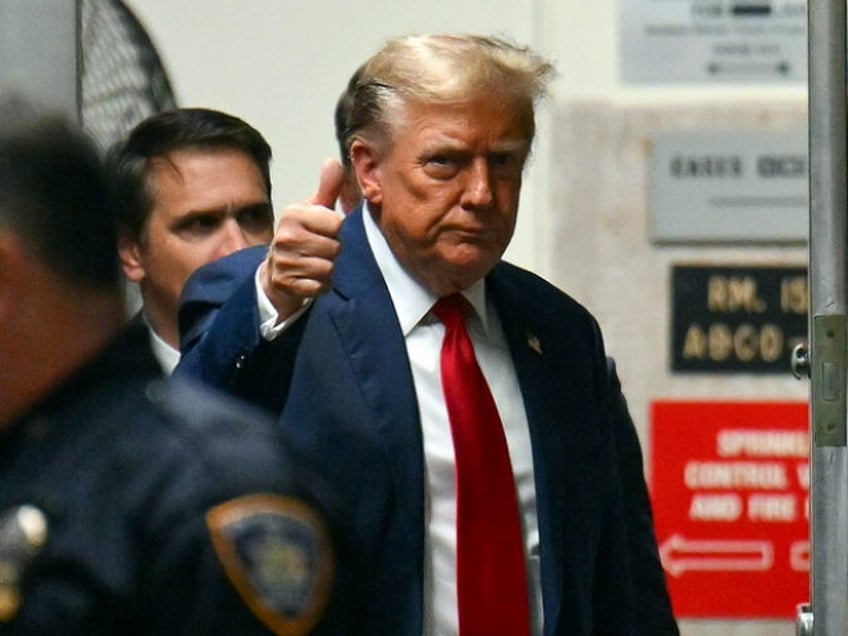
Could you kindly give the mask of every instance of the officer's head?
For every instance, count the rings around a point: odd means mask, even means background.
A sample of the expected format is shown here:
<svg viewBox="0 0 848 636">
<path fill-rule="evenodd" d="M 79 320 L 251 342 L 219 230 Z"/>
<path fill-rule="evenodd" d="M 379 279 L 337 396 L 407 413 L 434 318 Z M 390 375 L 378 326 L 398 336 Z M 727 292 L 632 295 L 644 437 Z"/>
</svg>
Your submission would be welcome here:
<svg viewBox="0 0 848 636">
<path fill-rule="evenodd" d="M 60 116 L 37 111 L 36 107 L 19 99 L 11 98 L 0 104 L 0 233 L 8 241 L 13 238 L 28 254 L 70 285 L 118 291 L 120 278 L 117 261 L 115 220 L 109 183 L 93 145 L 78 129 Z"/>
<path fill-rule="evenodd" d="M 115 224 L 110 184 L 92 143 L 70 123 L 60 117 L 39 112 L 33 105 L 10 99 L 0 104 L 0 426 L 20 414 L 85 362 L 113 338 L 124 322 L 123 296 L 117 260 Z"/>
</svg>

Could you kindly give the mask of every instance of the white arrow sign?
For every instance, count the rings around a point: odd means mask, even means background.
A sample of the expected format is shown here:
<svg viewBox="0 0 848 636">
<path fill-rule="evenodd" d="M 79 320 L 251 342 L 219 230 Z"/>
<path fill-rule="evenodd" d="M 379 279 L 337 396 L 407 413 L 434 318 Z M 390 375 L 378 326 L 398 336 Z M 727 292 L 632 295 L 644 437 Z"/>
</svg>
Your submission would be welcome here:
<svg viewBox="0 0 848 636">
<path fill-rule="evenodd" d="M 810 569 L 810 541 L 796 541 L 790 547 L 790 565 L 794 571 L 808 572 Z"/>
<path fill-rule="evenodd" d="M 660 553 L 664 568 L 671 574 L 677 577 L 688 571 L 765 571 L 771 569 L 774 562 L 774 545 L 769 541 L 703 540 L 688 540 L 683 536 L 676 534 L 668 538 L 661 546 Z"/>
</svg>

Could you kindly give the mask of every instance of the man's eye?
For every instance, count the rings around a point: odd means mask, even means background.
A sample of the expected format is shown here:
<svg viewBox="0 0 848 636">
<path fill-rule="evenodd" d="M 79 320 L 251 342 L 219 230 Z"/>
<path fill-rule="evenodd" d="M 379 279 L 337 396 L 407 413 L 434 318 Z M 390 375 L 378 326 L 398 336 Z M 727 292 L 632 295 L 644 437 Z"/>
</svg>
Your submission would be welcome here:
<svg viewBox="0 0 848 636">
<path fill-rule="evenodd" d="M 521 168 L 523 164 L 523 155 L 511 152 L 506 152 L 502 153 L 497 153 L 491 156 L 489 161 L 491 166 L 497 168 Z"/>
<path fill-rule="evenodd" d="M 434 155 L 427 158 L 424 163 L 424 169 L 429 175 L 435 178 L 449 178 L 455 175 L 460 169 L 460 160 L 454 157 L 447 155 Z"/>
<path fill-rule="evenodd" d="M 221 219 L 216 216 L 197 216 L 187 219 L 177 227 L 177 232 L 190 238 L 195 237 L 202 237 L 212 233 L 221 225 Z"/>
<path fill-rule="evenodd" d="M 259 234 L 267 232 L 272 233 L 274 224 L 273 211 L 270 205 L 266 204 L 262 204 L 244 208 L 236 214 L 237 222 L 243 231 L 253 234 Z"/>
<path fill-rule="evenodd" d="M 507 152 L 492 154 L 488 159 L 490 170 L 502 177 L 507 178 L 515 177 L 523 169 L 524 157 L 523 153 Z"/>
</svg>

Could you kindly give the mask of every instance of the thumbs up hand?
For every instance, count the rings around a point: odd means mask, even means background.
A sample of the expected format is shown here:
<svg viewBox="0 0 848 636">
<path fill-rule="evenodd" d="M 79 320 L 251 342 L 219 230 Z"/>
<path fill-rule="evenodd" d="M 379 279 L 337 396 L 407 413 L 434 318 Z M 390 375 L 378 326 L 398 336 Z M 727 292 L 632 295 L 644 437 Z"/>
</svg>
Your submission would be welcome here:
<svg viewBox="0 0 848 636">
<path fill-rule="evenodd" d="M 318 190 L 310 199 L 287 206 L 282 213 L 266 259 L 260 267 L 260 280 L 264 291 L 279 313 L 279 321 L 284 320 L 298 310 L 306 299 L 315 297 L 328 290 L 331 285 L 334 262 L 340 250 L 339 233 L 343 218 L 333 209 L 344 182 L 344 169 L 337 160 L 327 159 L 322 166 Z"/>
</svg>

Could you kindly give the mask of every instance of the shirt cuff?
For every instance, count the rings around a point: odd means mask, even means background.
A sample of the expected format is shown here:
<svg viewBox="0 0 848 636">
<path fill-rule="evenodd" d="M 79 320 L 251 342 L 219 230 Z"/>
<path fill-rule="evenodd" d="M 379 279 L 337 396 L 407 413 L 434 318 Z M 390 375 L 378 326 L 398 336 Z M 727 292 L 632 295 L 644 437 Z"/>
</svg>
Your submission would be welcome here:
<svg viewBox="0 0 848 636">
<path fill-rule="evenodd" d="M 259 315 L 260 325 L 259 327 L 261 336 L 266 340 L 272 341 L 285 331 L 306 311 L 311 304 L 313 298 L 308 298 L 304 300 L 300 308 L 290 316 L 277 325 L 279 314 L 271 301 L 265 293 L 260 280 L 261 267 L 256 270 L 254 277 Z"/>
</svg>

